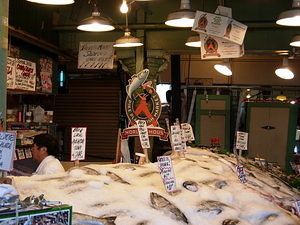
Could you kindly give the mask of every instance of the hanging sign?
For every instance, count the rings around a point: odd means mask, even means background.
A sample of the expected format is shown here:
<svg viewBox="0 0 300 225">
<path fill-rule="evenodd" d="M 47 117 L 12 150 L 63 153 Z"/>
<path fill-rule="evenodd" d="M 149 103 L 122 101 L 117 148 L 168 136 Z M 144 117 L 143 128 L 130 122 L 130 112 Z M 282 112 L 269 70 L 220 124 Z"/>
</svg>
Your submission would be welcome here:
<svg viewBox="0 0 300 225">
<path fill-rule="evenodd" d="M 193 130 L 192 126 L 188 123 L 181 123 L 181 128 L 184 132 L 185 137 L 186 141 L 193 141 L 195 140 L 193 132 Z"/>
<path fill-rule="evenodd" d="M 113 42 L 80 42 L 79 48 L 78 61 L 78 69 L 113 69 L 114 50 L 113 46 Z"/>
<path fill-rule="evenodd" d="M 173 168 L 172 163 L 171 157 L 169 156 L 158 156 L 157 159 L 158 165 L 160 172 L 161 177 L 163 181 L 163 183 L 167 192 L 174 192 L 177 190 L 176 186 L 176 182 Z"/>
<path fill-rule="evenodd" d="M 179 151 L 179 152 L 183 151 L 182 147 L 181 130 L 179 125 L 174 125 L 172 126 L 171 127 L 171 137 L 173 149 L 175 151 Z"/>
<path fill-rule="evenodd" d="M 74 127 L 72 128 L 71 139 L 71 161 L 73 161 L 84 160 L 85 158 L 86 138 L 87 127 L 86 129 L 86 127 Z"/>
<path fill-rule="evenodd" d="M 36 81 L 36 64 L 33 62 L 27 60 L 21 59 L 16 59 L 16 68 L 15 85 L 15 89 L 26 90 L 31 91 L 35 91 Z"/>
<path fill-rule="evenodd" d="M 52 74 L 53 62 L 51 59 L 47 58 L 42 58 L 38 61 L 40 61 L 40 87 L 42 92 L 47 93 L 52 93 Z"/>
<path fill-rule="evenodd" d="M 195 16 L 195 20 L 193 25 L 192 30 L 198 32 L 219 37 L 235 43 L 241 45 L 242 45 L 246 33 L 247 27 L 247 26 L 231 18 L 215 14 L 205 12 L 201 11 L 197 11 Z"/>
<path fill-rule="evenodd" d="M 243 150 L 247 150 L 248 137 L 248 133 L 239 131 L 237 131 L 236 136 L 236 149 Z"/>
<path fill-rule="evenodd" d="M 148 137 L 147 125 L 145 120 L 137 120 L 136 122 L 137 124 L 141 145 L 143 149 L 150 148 L 149 135 Z"/>
<path fill-rule="evenodd" d="M 236 58 L 240 57 L 244 55 L 244 45 L 234 44 L 236 43 L 231 42 L 219 37 L 210 35 L 202 34 L 200 34 L 201 48 L 201 59 L 205 59 L 226 58 Z"/>
<path fill-rule="evenodd" d="M 11 171 L 13 168 L 13 158 L 15 150 L 16 138 L 16 133 L 12 132 L 0 132 L 0 170 L 7 171 Z"/>
<path fill-rule="evenodd" d="M 7 57 L 7 88 L 10 89 L 14 89 L 15 87 L 15 61 L 17 61 L 13 58 L 9 57 Z"/>
</svg>

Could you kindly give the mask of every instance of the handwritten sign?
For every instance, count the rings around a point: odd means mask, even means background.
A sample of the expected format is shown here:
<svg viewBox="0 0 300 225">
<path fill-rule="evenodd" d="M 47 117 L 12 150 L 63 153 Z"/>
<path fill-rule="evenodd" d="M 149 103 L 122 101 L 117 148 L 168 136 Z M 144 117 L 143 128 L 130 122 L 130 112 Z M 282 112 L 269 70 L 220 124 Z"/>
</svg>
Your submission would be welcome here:
<svg viewBox="0 0 300 225">
<path fill-rule="evenodd" d="M 201 11 L 197 11 L 195 17 L 195 19 L 192 30 L 198 32 L 219 37 L 235 43 L 241 45 L 242 45 L 246 33 L 247 27 L 247 26 L 229 17 L 227 17 L 215 14 L 205 12 Z"/>
<path fill-rule="evenodd" d="M 16 139 L 16 133 L 10 132 L 0 132 L 0 170 L 7 171 L 11 171 L 13 168 L 13 157 L 15 149 Z"/>
<path fill-rule="evenodd" d="M 246 183 L 248 181 L 246 175 L 244 171 L 244 167 L 242 166 L 237 166 L 236 169 L 238 176 L 239 179 L 241 183 Z"/>
<path fill-rule="evenodd" d="M 74 127 L 72 128 L 71 145 L 71 161 L 82 160 L 86 159 L 85 158 L 86 139 L 86 134 L 87 128 L 85 127 Z"/>
<path fill-rule="evenodd" d="M 16 69 L 15 84 L 15 88 L 18 89 L 24 90 L 35 91 L 36 81 L 36 64 L 33 62 L 27 60 L 21 59 L 16 59 Z"/>
<path fill-rule="evenodd" d="M 182 146 L 182 150 L 185 154 L 187 152 L 187 148 L 186 141 L 187 141 L 185 135 L 184 131 L 185 130 L 181 129 L 181 136 Z"/>
<path fill-rule="evenodd" d="M 186 141 L 194 141 L 195 139 L 192 126 L 188 123 L 181 123 L 181 128 L 184 132 L 185 137 Z"/>
<path fill-rule="evenodd" d="M 239 131 L 237 131 L 236 136 L 236 149 L 243 150 L 247 150 L 248 137 L 248 133 Z"/>
<path fill-rule="evenodd" d="M 150 148 L 149 136 L 148 135 L 147 125 L 145 120 L 137 120 L 136 123 L 138 128 L 139 136 L 142 148 L 144 149 L 146 148 Z"/>
<path fill-rule="evenodd" d="M 160 172 L 161 177 L 163 181 L 163 183 L 167 192 L 174 192 L 177 190 L 176 186 L 176 182 L 173 168 L 172 163 L 171 157 L 169 156 L 158 156 L 157 159 L 158 165 Z"/>
<path fill-rule="evenodd" d="M 113 63 L 114 53 L 113 42 L 80 42 L 79 48 L 78 63 L 78 69 L 113 69 Z"/>
<path fill-rule="evenodd" d="M 10 89 L 14 89 L 15 87 L 15 59 L 10 57 L 7 57 L 7 88 Z"/>
<path fill-rule="evenodd" d="M 172 126 L 171 127 L 171 133 L 173 150 L 176 151 L 181 151 L 179 152 L 183 151 L 182 147 L 181 130 L 179 125 L 174 125 Z"/>
</svg>

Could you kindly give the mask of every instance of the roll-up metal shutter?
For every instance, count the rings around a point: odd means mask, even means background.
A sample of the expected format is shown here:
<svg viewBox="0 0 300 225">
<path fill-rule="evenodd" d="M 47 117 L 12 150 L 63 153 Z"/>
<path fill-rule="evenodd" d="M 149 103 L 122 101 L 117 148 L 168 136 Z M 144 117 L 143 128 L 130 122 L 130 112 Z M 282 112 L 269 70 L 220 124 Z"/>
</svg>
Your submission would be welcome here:
<svg viewBox="0 0 300 225">
<path fill-rule="evenodd" d="M 63 142 L 63 160 L 69 160 L 70 158 L 71 127 L 87 127 L 86 156 L 85 161 L 112 161 L 115 156 L 118 132 L 120 111 L 120 81 L 116 78 L 112 78 L 110 79 L 72 79 L 68 81 L 68 94 L 59 94 L 56 96 L 55 103 L 54 122 L 57 123 L 58 134 Z"/>
</svg>

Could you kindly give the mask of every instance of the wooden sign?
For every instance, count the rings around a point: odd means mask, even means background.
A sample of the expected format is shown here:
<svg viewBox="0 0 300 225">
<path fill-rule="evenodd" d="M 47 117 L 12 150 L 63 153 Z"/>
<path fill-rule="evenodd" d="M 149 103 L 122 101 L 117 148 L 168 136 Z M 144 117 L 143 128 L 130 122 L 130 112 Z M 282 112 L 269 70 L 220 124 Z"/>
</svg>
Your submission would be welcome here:
<svg viewBox="0 0 300 225">
<path fill-rule="evenodd" d="M 161 177 L 163 181 L 165 188 L 168 193 L 170 192 L 174 192 L 177 190 L 176 186 L 176 182 L 173 168 L 172 164 L 172 160 L 170 156 L 158 156 L 157 159 L 158 165 L 160 172 Z"/>
<path fill-rule="evenodd" d="M 31 91 L 35 91 L 36 81 L 36 64 L 33 62 L 27 60 L 21 59 L 16 59 L 16 68 L 15 85 L 15 89 L 26 90 Z"/>
<path fill-rule="evenodd" d="M 137 124 L 141 145 L 143 149 L 150 148 L 149 136 L 148 135 L 147 125 L 145 120 L 137 120 L 136 122 Z"/>
<path fill-rule="evenodd" d="M 173 149 L 174 151 L 178 151 L 182 152 L 183 151 L 182 146 L 181 134 L 181 130 L 179 125 L 175 125 L 171 126 L 171 137 Z"/>
<path fill-rule="evenodd" d="M 72 128 L 71 139 L 71 161 L 75 161 L 84 160 L 85 158 L 86 139 L 86 135 L 87 129 L 86 127 L 74 127 Z"/>
<path fill-rule="evenodd" d="M 7 57 L 7 88 L 10 89 L 14 89 L 15 87 L 15 61 L 17 61 L 13 58 L 9 57 Z"/>
<path fill-rule="evenodd" d="M 0 170 L 7 171 L 11 171 L 13 168 L 13 158 L 15 150 L 16 138 L 16 133 L 12 132 L 0 132 Z"/>
<path fill-rule="evenodd" d="M 248 133 L 239 131 L 237 131 L 236 136 L 236 149 L 243 150 L 247 150 L 248 138 Z"/>
<path fill-rule="evenodd" d="M 113 69 L 114 50 L 113 46 L 113 42 L 80 42 L 79 48 L 78 63 L 78 69 Z"/>
</svg>

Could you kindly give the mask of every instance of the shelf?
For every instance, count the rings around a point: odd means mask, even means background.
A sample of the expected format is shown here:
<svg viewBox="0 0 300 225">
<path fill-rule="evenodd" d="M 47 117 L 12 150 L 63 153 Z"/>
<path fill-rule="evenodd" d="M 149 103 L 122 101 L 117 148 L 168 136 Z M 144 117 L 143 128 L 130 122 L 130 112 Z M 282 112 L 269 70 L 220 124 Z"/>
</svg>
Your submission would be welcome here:
<svg viewBox="0 0 300 225">
<path fill-rule="evenodd" d="M 53 126 L 57 124 L 53 123 L 43 122 L 32 122 L 28 123 L 24 122 L 7 122 L 6 124 L 8 125 L 6 126 L 11 125 L 17 125 L 32 126 L 49 126 L 53 125 Z"/>
<path fill-rule="evenodd" d="M 41 92 L 31 91 L 19 90 L 7 89 L 7 94 L 12 95 L 46 95 L 44 96 L 54 95 L 53 93 L 49 93 Z"/>
</svg>

